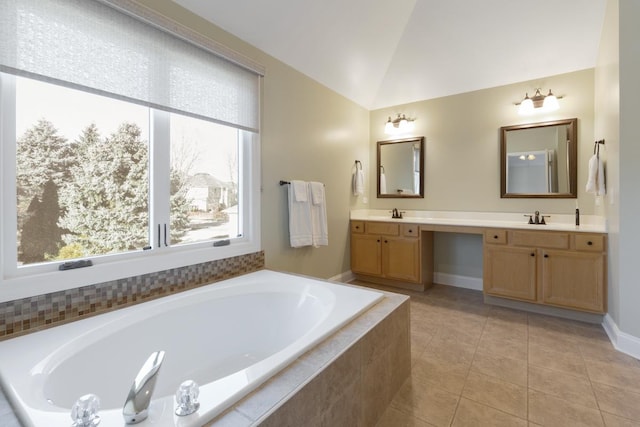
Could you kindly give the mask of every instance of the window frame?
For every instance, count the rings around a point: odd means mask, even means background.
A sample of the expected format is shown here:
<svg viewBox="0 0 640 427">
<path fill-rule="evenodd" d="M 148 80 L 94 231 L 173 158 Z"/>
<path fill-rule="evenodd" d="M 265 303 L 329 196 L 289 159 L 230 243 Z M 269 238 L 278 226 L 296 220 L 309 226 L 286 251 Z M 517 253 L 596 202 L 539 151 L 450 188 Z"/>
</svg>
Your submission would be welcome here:
<svg viewBox="0 0 640 427">
<path fill-rule="evenodd" d="M 0 176 L 0 199 L 2 206 L 0 213 L 0 236 L 1 240 L 0 271 L 0 302 L 65 290 L 93 284 L 252 253 L 261 250 L 260 231 L 260 135 L 238 128 L 239 148 L 238 152 L 240 197 L 239 222 L 243 231 L 241 237 L 230 239 L 230 245 L 213 247 L 212 240 L 157 248 L 158 236 L 157 224 L 168 223 L 168 210 L 159 217 L 155 208 L 160 201 L 157 196 L 163 189 L 168 190 L 169 150 L 169 113 L 155 109 L 150 109 L 150 151 L 164 149 L 165 155 L 150 154 L 149 182 L 156 181 L 155 192 L 152 185 L 150 191 L 150 205 L 149 230 L 152 249 L 87 257 L 95 264 L 91 267 L 62 271 L 57 270 L 60 262 L 54 262 L 17 267 L 16 165 L 16 104 L 15 75 L 0 73 L 0 162 L 2 169 Z"/>
</svg>

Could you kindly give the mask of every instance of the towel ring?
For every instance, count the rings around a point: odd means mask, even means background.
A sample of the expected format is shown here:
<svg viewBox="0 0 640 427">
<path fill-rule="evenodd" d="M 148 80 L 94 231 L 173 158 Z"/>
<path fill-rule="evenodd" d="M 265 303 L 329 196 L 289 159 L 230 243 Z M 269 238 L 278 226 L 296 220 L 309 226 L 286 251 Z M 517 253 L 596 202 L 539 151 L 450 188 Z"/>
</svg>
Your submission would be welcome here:
<svg viewBox="0 0 640 427">
<path fill-rule="evenodd" d="M 384 174 L 385 173 L 385 169 L 383 165 L 380 165 L 381 170 L 382 168 L 382 173 Z"/>
<path fill-rule="evenodd" d="M 357 160 L 355 160 L 355 164 L 356 170 L 358 170 L 358 166 L 359 164 L 359 169 L 362 170 L 362 165 L 361 161 Z"/>
<path fill-rule="evenodd" d="M 605 140 L 603 138 L 602 140 L 598 140 L 594 142 L 594 155 L 596 155 L 598 159 L 599 157 L 599 149 L 600 145 L 604 145 L 605 144 Z"/>
</svg>

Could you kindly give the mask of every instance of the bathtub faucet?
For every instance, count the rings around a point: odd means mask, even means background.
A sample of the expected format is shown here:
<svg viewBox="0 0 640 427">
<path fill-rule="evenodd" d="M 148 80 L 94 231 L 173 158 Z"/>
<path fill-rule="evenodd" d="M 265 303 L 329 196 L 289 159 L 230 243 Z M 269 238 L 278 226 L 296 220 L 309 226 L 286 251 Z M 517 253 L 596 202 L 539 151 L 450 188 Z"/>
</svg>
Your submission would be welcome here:
<svg viewBox="0 0 640 427">
<path fill-rule="evenodd" d="M 123 416 L 126 424 L 136 424 L 146 419 L 148 415 L 148 410 L 151 399 L 157 378 L 158 373 L 163 361 L 165 353 L 164 351 L 158 351 L 151 354 L 142 367 L 135 378 L 123 408 Z"/>
</svg>

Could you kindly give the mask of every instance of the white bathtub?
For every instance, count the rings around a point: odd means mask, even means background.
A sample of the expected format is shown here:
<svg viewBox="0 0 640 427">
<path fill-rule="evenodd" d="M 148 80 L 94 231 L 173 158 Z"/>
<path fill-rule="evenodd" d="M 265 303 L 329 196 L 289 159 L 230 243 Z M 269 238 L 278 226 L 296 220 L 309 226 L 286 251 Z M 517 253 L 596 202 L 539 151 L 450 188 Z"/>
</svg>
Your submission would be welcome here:
<svg viewBox="0 0 640 427">
<path fill-rule="evenodd" d="M 137 426 L 201 426 L 258 386 L 306 351 L 382 298 L 381 293 L 285 274 L 264 270 L 196 289 L 35 333 L 0 342 L 0 382 L 23 423 L 28 426 L 70 426 L 70 409 L 78 397 L 91 392 L 101 399 L 101 426 L 123 426 L 122 408 L 134 378 L 145 360 L 153 351 L 162 350 L 166 352 L 153 396 L 148 418 Z M 200 385 L 200 408 L 197 413 L 184 417 L 175 417 L 175 392 L 180 383 L 190 378 Z"/>
</svg>

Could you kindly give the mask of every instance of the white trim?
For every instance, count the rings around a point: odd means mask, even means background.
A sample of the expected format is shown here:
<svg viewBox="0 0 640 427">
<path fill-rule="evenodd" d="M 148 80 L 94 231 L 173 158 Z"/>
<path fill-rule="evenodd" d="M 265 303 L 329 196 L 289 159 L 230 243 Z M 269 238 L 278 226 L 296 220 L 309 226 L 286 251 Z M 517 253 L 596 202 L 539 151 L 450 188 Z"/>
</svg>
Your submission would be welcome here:
<svg viewBox="0 0 640 427">
<path fill-rule="evenodd" d="M 329 278 L 330 279 L 327 280 L 336 282 L 347 283 L 355 279 L 355 276 L 351 270 L 348 271 L 344 272 Z"/>
<path fill-rule="evenodd" d="M 483 289 L 483 282 L 482 278 L 444 273 L 434 272 L 433 277 L 434 283 L 468 289 L 482 291 Z"/>
<path fill-rule="evenodd" d="M 621 331 L 613 319 L 609 314 L 606 314 L 603 320 L 602 325 L 610 340 L 615 349 L 638 359 L 640 359 L 640 338 Z"/>
</svg>

